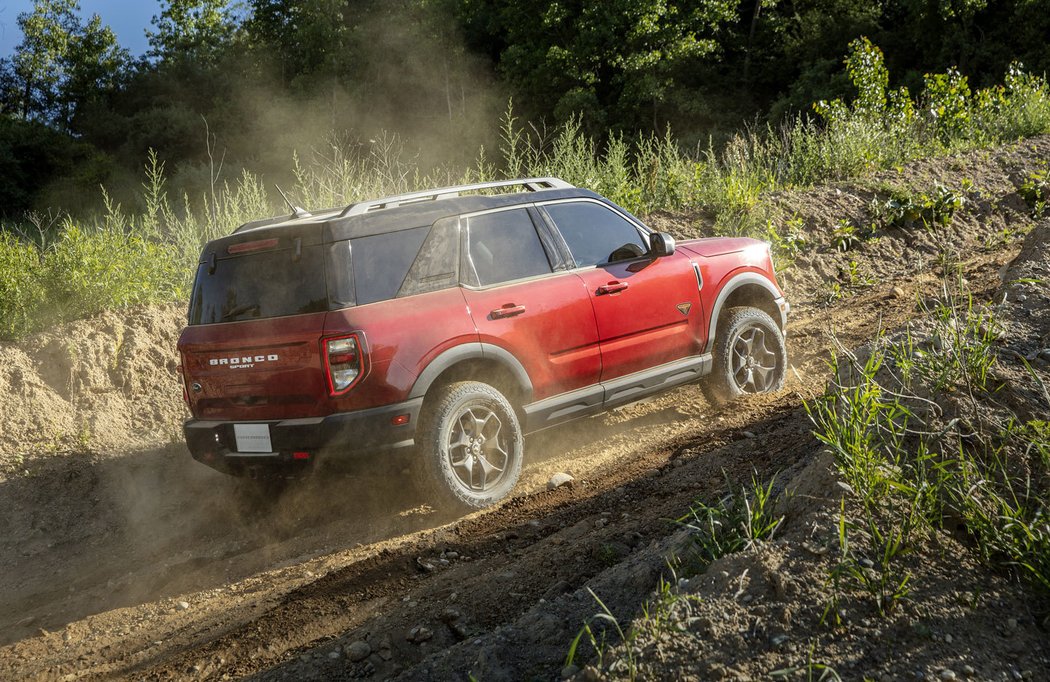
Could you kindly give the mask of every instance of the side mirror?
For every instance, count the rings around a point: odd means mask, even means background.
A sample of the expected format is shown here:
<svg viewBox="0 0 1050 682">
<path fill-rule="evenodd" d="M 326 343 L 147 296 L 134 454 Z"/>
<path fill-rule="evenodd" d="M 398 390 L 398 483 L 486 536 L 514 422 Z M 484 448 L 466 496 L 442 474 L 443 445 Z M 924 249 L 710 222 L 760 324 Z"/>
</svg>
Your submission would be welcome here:
<svg viewBox="0 0 1050 682">
<path fill-rule="evenodd" d="M 650 255 L 656 258 L 669 256 L 675 253 L 675 240 L 670 234 L 661 232 L 651 233 L 649 240 L 650 242 Z"/>
</svg>

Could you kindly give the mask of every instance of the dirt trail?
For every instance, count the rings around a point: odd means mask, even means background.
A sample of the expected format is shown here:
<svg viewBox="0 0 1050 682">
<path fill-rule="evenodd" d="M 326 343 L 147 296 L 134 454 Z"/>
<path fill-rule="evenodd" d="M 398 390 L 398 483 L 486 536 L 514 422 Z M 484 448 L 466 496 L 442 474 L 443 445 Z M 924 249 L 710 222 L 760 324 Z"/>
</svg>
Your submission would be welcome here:
<svg viewBox="0 0 1050 682">
<path fill-rule="evenodd" d="M 829 304 L 819 270 L 842 260 L 843 254 L 827 246 L 822 212 L 810 227 L 814 244 L 809 261 L 787 277 L 796 307 L 789 324 L 791 370 L 785 391 L 711 410 L 695 386 L 530 437 L 519 496 L 489 511 L 456 520 L 429 509 L 387 477 L 364 481 L 316 477 L 264 512 L 236 502 L 235 481 L 193 463 L 177 444 L 113 456 L 43 458 L 25 475 L 0 481 L 0 503 L 15 511 L 2 520 L 0 570 L 6 575 L 0 617 L 0 679 L 101 677 L 156 679 L 243 677 L 383 678 L 399 674 L 423 680 L 470 669 L 480 679 L 513 679 L 556 671 L 573 635 L 596 605 L 581 587 L 596 587 L 617 615 L 635 610 L 660 573 L 676 519 L 698 498 L 717 498 L 726 481 L 796 471 L 815 450 L 802 401 L 824 390 L 827 357 L 837 344 L 852 349 L 916 316 L 917 302 L 936 293 L 942 279 L 932 266 L 941 241 L 966 254 L 960 265 L 977 296 L 1000 286 L 999 271 L 1017 253 L 1017 241 L 989 239 L 1008 227 L 1021 229 L 1028 220 L 1013 201 L 1012 166 L 1050 157 L 1050 139 L 991 158 L 974 155 L 950 161 L 958 175 L 985 169 L 988 191 L 1004 200 L 959 216 L 954 228 L 908 244 L 927 259 L 889 259 L 895 235 L 846 255 L 879 276 L 873 286 L 857 286 Z M 815 202 L 813 193 L 781 197 L 785 213 Z M 575 476 L 573 484 L 547 492 L 545 482 L 558 470 Z M 523 627 L 531 632 L 529 651 L 516 651 L 512 642 Z M 370 654 L 354 662 L 350 642 L 367 641 Z"/>
</svg>

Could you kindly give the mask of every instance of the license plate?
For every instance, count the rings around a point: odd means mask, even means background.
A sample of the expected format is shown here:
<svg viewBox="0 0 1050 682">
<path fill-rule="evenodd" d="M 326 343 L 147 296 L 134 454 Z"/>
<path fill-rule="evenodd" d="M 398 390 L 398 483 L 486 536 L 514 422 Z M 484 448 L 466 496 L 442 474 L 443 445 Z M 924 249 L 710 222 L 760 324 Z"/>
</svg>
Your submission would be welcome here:
<svg viewBox="0 0 1050 682">
<path fill-rule="evenodd" d="M 235 424 L 234 429 L 237 451 L 244 453 L 272 453 L 272 448 L 268 424 Z"/>
</svg>

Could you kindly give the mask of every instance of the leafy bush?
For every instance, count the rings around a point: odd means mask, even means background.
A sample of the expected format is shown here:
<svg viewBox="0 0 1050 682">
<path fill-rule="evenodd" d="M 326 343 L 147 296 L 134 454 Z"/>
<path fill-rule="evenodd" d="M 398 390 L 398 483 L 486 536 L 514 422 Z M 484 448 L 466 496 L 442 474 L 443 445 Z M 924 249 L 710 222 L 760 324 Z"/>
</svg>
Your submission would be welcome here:
<svg viewBox="0 0 1050 682">
<path fill-rule="evenodd" d="M 35 316 L 36 308 L 45 297 L 45 289 L 43 283 L 43 269 L 38 250 L 32 245 L 6 232 L 0 232 L 0 338 L 7 339 L 15 338 L 31 326 Z"/>
<path fill-rule="evenodd" d="M 47 294 L 47 304 L 39 313 L 53 313 L 58 319 L 72 319 L 89 315 L 108 309 L 118 309 L 144 303 L 174 300 L 184 293 L 180 284 L 186 278 L 171 251 L 154 242 L 114 229 L 87 230 L 69 222 L 63 231 L 62 237 L 44 254 L 44 283 Z"/>
<path fill-rule="evenodd" d="M 914 195 L 904 190 L 893 191 L 888 199 L 881 200 L 877 197 L 872 200 L 869 209 L 873 217 L 886 225 L 906 229 L 910 229 L 920 226 L 928 228 L 939 226 L 944 227 L 950 225 L 955 212 L 966 202 L 962 195 L 938 183 L 931 192 Z"/>
<path fill-rule="evenodd" d="M 924 76 L 925 87 L 923 95 L 926 105 L 925 109 L 933 122 L 933 128 L 942 144 L 949 146 L 953 140 L 968 136 L 970 132 L 970 112 L 972 104 L 971 93 L 966 77 L 960 74 L 953 66 L 942 74 L 928 74 Z"/>
<path fill-rule="evenodd" d="M 46 246 L 35 244 L 5 232 L 0 235 L 0 339 L 17 339 L 27 333 L 54 323 L 88 316 L 107 309 L 119 309 L 139 304 L 177 300 L 185 295 L 186 272 L 171 250 L 158 243 L 114 229 L 80 227 L 68 220 L 58 235 Z"/>
<path fill-rule="evenodd" d="M 841 100 L 821 101 L 814 104 L 814 109 L 824 122 L 824 134 L 814 136 L 813 142 L 823 160 L 822 164 L 829 178 L 851 177 L 868 170 L 888 166 L 915 157 L 924 151 L 922 130 L 914 114 L 914 105 L 906 88 L 888 90 L 889 76 L 882 51 L 864 36 L 851 42 L 846 60 L 847 72 L 859 95 L 849 105 Z M 809 173 L 820 173 L 818 167 L 810 169 Z"/>
<path fill-rule="evenodd" d="M 1015 62 L 1010 65 L 1002 84 L 979 90 L 974 97 L 973 125 L 975 130 L 979 131 L 978 138 L 986 143 L 1013 140 L 1050 131 L 1050 87 L 1044 77 L 1025 72 L 1022 64 Z"/>
</svg>

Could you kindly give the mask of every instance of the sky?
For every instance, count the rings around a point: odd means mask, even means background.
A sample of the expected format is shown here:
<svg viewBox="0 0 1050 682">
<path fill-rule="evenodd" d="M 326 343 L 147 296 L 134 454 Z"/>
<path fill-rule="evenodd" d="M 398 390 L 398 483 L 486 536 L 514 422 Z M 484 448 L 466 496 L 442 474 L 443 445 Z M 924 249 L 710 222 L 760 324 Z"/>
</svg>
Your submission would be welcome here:
<svg viewBox="0 0 1050 682">
<path fill-rule="evenodd" d="M 160 12 L 160 0 L 80 0 L 81 15 L 85 23 L 94 14 L 98 14 L 104 24 L 108 24 L 114 32 L 120 45 L 129 50 L 135 57 L 143 54 L 148 48 L 144 30 L 151 28 L 150 19 Z M 17 18 L 20 13 L 32 11 L 32 0 L 0 0 L 0 57 L 11 56 L 22 39 L 22 35 L 17 23 Z"/>
</svg>

